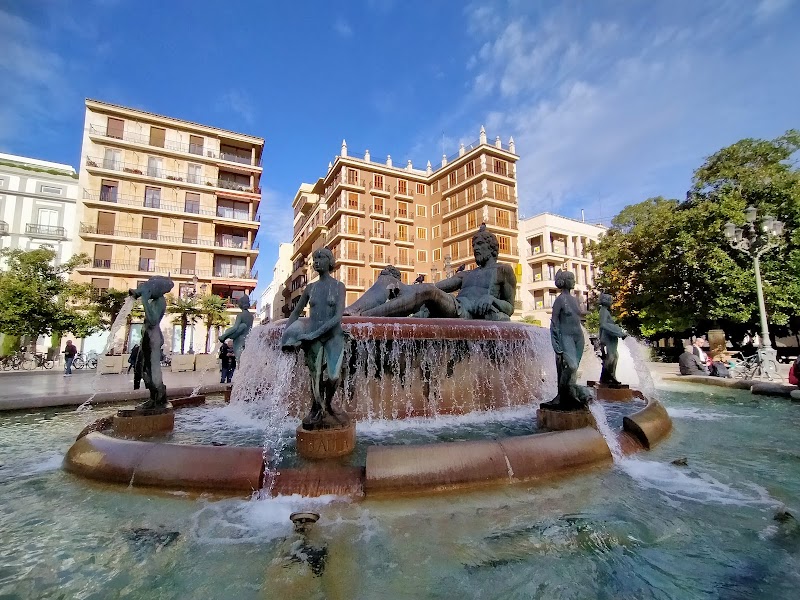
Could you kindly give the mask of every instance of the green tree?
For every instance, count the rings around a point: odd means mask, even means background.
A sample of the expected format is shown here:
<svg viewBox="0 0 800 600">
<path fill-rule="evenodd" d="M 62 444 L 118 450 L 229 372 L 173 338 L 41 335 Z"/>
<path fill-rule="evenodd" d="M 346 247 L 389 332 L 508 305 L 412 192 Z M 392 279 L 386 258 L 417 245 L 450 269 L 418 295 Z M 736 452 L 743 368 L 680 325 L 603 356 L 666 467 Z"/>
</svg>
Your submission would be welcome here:
<svg viewBox="0 0 800 600">
<path fill-rule="evenodd" d="M 797 275 L 800 264 L 800 172 L 790 160 L 800 146 L 800 133 L 790 131 L 774 140 L 742 140 L 713 154 L 694 173 L 693 186 L 685 201 L 657 197 L 624 208 L 613 220 L 612 226 L 590 250 L 601 272 L 596 284 L 599 289 L 614 295 L 620 321 L 629 330 L 645 336 L 715 326 L 747 328 L 756 324 L 758 318 L 752 261 L 749 257 L 730 248 L 723 234 L 723 227 L 729 220 L 742 225 L 746 206 L 754 205 L 762 215 L 771 214 L 786 222 L 785 248 L 765 255 L 761 263 L 770 322 L 788 326 L 790 316 L 800 309 L 800 281 Z"/>
<path fill-rule="evenodd" d="M 56 252 L 48 247 L 29 251 L 5 249 L 0 254 L 7 264 L 6 271 L 0 273 L 0 331 L 13 336 L 28 336 L 33 345 L 39 336 L 69 331 L 78 336 L 88 335 L 97 330 L 97 323 L 88 310 L 89 297 L 87 286 L 68 281 L 67 277 L 76 268 L 89 262 L 88 255 L 78 254 L 62 264 L 55 264 Z"/>
<path fill-rule="evenodd" d="M 218 338 L 220 331 L 220 327 L 229 325 L 230 320 L 226 309 L 227 305 L 226 300 L 214 294 L 210 294 L 201 298 L 200 302 L 199 313 L 203 316 L 207 330 L 205 350 L 207 354 L 210 352 L 210 333 L 213 327 L 216 331 Z"/>
<path fill-rule="evenodd" d="M 184 297 L 171 295 L 168 296 L 168 305 L 167 312 L 176 315 L 173 319 L 173 324 L 179 324 L 181 328 L 180 349 L 181 354 L 184 354 L 186 333 L 188 326 L 196 323 L 200 315 L 199 306 L 195 297 L 188 295 Z"/>
</svg>

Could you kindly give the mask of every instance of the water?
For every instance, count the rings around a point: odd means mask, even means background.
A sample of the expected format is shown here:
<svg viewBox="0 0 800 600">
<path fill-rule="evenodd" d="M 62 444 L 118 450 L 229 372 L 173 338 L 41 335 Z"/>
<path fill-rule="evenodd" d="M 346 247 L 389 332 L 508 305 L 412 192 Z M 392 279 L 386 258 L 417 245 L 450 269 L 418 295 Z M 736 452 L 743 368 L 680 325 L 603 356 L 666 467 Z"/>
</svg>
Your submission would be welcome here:
<svg viewBox="0 0 800 600">
<path fill-rule="evenodd" d="M 135 300 L 132 296 L 128 296 L 111 326 L 105 346 L 102 353 L 98 358 L 98 362 L 106 355 L 113 350 L 116 336 L 117 333 L 125 323 L 133 308 Z M 80 411 L 90 409 L 92 401 L 98 392 L 98 386 L 101 376 L 101 371 L 98 365 L 92 381 L 92 388 L 93 392 L 87 400 L 75 410 Z"/>
<path fill-rule="evenodd" d="M 753 396 L 744 391 L 682 385 L 658 390 L 674 421 L 674 432 L 660 446 L 632 461 L 540 485 L 523 485 L 426 497 L 348 503 L 332 497 L 315 500 L 291 497 L 257 501 L 92 484 L 60 471 L 58 463 L 80 429 L 98 415 L 56 410 L 0 415 L 0 532 L 0 597 L 19 598 L 274 598 L 513 598 L 600 599 L 795 598 L 800 581 L 800 532 L 795 522 L 781 523 L 772 518 L 778 506 L 800 515 L 800 409 L 786 400 Z M 218 425 L 233 440 L 236 430 L 249 428 L 253 439 L 264 433 L 259 416 L 234 406 L 187 410 L 187 421 Z M 308 555 L 288 519 L 289 512 L 303 509 L 322 514 L 305 543 L 326 548 L 325 570 L 317 577 L 299 557 Z M 480 428 L 477 415 L 444 418 L 426 434 L 409 420 L 405 436 L 439 435 L 458 426 Z M 379 439 L 392 425 L 375 421 L 363 424 L 365 433 Z M 171 543 L 152 542 L 154 536 L 171 534 L 178 534 Z M 687 457 L 687 467 L 674 467 L 669 461 Z M 133 534 L 144 529 L 155 532 L 152 537 Z"/>
<path fill-rule="evenodd" d="M 595 420 L 597 428 L 607 443 L 613 459 L 616 464 L 624 458 L 617 436 L 609 424 L 604 404 L 600 402 L 590 402 L 589 408 Z"/>
</svg>

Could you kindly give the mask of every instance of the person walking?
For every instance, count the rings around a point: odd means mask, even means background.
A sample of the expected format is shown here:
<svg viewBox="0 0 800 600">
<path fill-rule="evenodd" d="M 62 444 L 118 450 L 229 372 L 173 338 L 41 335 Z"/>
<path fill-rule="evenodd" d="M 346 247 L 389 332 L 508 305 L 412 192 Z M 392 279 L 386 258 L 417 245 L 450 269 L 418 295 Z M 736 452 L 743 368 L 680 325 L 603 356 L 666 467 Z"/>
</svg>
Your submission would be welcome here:
<svg viewBox="0 0 800 600">
<path fill-rule="evenodd" d="M 128 361 L 129 365 L 128 367 L 127 374 L 129 374 L 134 367 L 140 350 L 139 344 L 136 344 L 131 350 L 130 355 Z"/>
<path fill-rule="evenodd" d="M 65 347 L 64 351 L 65 359 L 65 370 L 64 375 L 65 377 L 72 376 L 72 365 L 74 361 L 75 357 L 77 353 L 77 347 L 73 344 L 72 340 L 68 340 Z"/>
<path fill-rule="evenodd" d="M 236 367 L 236 358 L 233 344 L 233 340 L 229 338 L 222 344 L 219 355 L 221 363 L 221 376 L 220 383 L 231 383 L 233 374 Z"/>
</svg>

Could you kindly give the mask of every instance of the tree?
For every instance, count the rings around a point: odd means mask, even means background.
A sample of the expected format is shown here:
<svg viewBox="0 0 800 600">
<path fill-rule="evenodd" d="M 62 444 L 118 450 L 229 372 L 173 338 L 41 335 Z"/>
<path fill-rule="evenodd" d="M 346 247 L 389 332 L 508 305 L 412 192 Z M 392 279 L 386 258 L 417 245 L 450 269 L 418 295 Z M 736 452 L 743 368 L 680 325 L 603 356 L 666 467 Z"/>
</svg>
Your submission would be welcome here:
<svg viewBox="0 0 800 600">
<path fill-rule="evenodd" d="M 180 352 L 184 355 L 186 332 L 188 325 L 196 323 L 199 317 L 199 308 L 195 297 L 190 295 L 182 296 L 169 295 L 167 312 L 177 315 L 172 322 L 181 326 Z"/>
<path fill-rule="evenodd" d="M 87 286 L 68 281 L 67 276 L 76 268 L 91 261 L 86 254 L 78 254 L 62 264 L 55 264 L 56 252 L 48 247 L 29 251 L 5 249 L 0 254 L 7 262 L 7 271 L 0 273 L 0 331 L 13 336 L 29 336 L 33 345 L 39 336 L 59 332 L 71 332 L 79 336 L 88 335 L 97 330 L 98 324 L 87 307 L 89 297 Z"/>
<path fill-rule="evenodd" d="M 742 140 L 713 154 L 694 172 L 693 185 L 685 201 L 656 197 L 624 208 L 613 220 L 612 227 L 589 249 L 601 271 L 596 287 L 615 296 L 614 307 L 624 327 L 645 336 L 714 326 L 751 328 L 758 322 L 754 275 L 750 258 L 730 248 L 723 234 L 724 224 L 729 220 L 742 225 L 746 206 L 754 205 L 762 215 L 770 214 L 786 222 L 785 248 L 766 254 L 761 261 L 770 322 L 787 326 L 800 307 L 800 231 L 800 172 L 790 160 L 800 147 L 800 133 L 791 131 L 773 140 Z"/>
<path fill-rule="evenodd" d="M 207 355 L 210 351 L 210 334 L 212 327 L 216 330 L 217 336 L 219 338 L 219 327 L 229 325 L 230 320 L 226 310 L 227 306 L 226 300 L 216 295 L 210 294 L 201 298 L 199 312 L 204 317 L 207 330 L 205 350 Z"/>
</svg>

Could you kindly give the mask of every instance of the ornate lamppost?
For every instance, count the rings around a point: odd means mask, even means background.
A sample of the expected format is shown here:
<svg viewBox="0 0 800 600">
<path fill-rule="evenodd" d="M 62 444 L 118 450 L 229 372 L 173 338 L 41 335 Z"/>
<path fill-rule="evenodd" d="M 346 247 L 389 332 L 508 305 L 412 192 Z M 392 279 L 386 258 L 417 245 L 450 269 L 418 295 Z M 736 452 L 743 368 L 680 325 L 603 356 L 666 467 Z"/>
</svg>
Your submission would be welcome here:
<svg viewBox="0 0 800 600">
<path fill-rule="evenodd" d="M 755 276 L 757 297 L 761 324 L 761 341 L 758 351 L 762 363 L 767 368 L 773 368 L 776 364 L 776 351 L 771 345 L 768 328 L 760 269 L 760 258 L 762 254 L 779 246 L 785 224 L 768 214 L 761 217 L 760 228 L 757 224 L 758 218 L 757 208 L 749 205 L 745 211 L 746 224 L 741 228 L 729 221 L 724 227 L 724 235 L 732 247 L 749 255 L 753 261 Z"/>
</svg>

